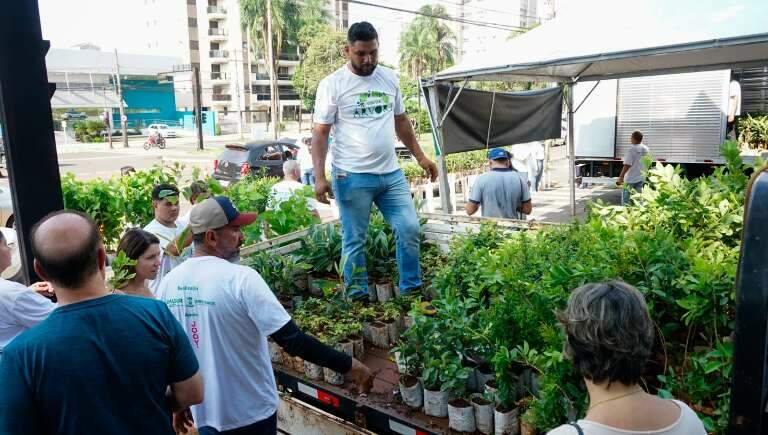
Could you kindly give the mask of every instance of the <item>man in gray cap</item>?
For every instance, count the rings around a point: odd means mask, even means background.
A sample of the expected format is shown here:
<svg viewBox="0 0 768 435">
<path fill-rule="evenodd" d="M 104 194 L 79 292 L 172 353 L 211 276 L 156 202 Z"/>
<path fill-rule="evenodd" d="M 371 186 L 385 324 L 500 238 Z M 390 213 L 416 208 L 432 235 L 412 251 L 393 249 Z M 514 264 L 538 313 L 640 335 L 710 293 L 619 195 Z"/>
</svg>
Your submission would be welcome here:
<svg viewBox="0 0 768 435">
<path fill-rule="evenodd" d="M 237 257 L 244 239 L 241 227 L 256 221 L 256 213 L 240 213 L 228 197 L 217 196 L 196 204 L 190 214 L 190 226 L 195 244 L 195 255 L 167 274 L 160 285 L 156 296 L 165 302 L 185 329 L 200 363 L 206 390 L 206 402 L 191 408 L 200 435 L 236 432 L 240 434 L 276 434 L 278 396 L 266 338 L 271 338 L 290 354 L 342 373 L 348 373 L 363 393 L 369 391 L 373 379 L 371 371 L 359 361 L 333 349 L 304 334 L 292 320 L 260 275 L 254 269 L 229 262 Z"/>
</svg>

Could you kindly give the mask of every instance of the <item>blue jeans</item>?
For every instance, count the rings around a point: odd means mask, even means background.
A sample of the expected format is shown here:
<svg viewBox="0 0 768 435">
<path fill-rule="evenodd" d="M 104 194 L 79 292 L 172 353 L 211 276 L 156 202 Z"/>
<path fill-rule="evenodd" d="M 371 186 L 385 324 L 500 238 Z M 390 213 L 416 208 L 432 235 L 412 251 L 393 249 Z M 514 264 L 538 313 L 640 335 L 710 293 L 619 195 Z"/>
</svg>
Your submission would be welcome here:
<svg viewBox="0 0 768 435">
<path fill-rule="evenodd" d="M 306 185 L 314 186 L 315 182 L 314 169 L 310 169 L 303 172 L 301 178 L 301 182 Z"/>
<path fill-rule="evenodd" d="M 402 294 L 422 285 L 419 259 L 420 255 L 420 245 L 419 240 L 420 226 L 407 181 L 401 170 L 386 174 L 353 173 L 340 170 L 334 167 L 332 173 L 332 186 L 340 212 L 342 228 L 342 254 L 347 260 L 343 270 L 346 287 L 356 284 L 359 288 L 349 294 L 354 297 L 368 293 L 367 281 L 365 245 L 372 203 L 376 205 L 393 230 L 396 243 L 396 258 L 400 277 L 399 286 Z M 358 272 L 353 276 L 355 268 Z"/>
<path fill-rule="evenodd" d="M 645 182 L 641 181 L 636 183 L 628 183 L 623 187 L 621 205 L 626 206 L 624 205 L 629 205 L 631 192 L 630 188 L 631 189 L 638 193 L 642 191 L 644 183 Z"/>
</svg>

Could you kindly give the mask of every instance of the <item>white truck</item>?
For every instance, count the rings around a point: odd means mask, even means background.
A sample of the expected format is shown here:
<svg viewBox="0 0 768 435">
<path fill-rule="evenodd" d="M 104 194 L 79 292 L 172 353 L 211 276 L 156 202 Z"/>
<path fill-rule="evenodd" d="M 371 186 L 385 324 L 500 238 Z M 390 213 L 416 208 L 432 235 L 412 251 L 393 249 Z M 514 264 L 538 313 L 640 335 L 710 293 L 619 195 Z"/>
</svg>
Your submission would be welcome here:
<svg viewBox="0 0 768 435">
<path fill-rule="evenodd" d="M 644 135 L 644 141 L 655 160 L 683 165 L 687 172 L 692 175 L 710 170 L 713 165 L 724 163 L 718 150 L 726 136 L 726 123 L 731 77 L 731 70 L 719 70 L 667 75 L 661 75 L 578 83 L 574 89 L 574 104 L 578 109 L 574 115 L 576 163 L 583 182 L 609 182 L 619 174 L 623 159 L 630 145 L 629 139 L 632 132 L 639 129 Z"/>
</svg>

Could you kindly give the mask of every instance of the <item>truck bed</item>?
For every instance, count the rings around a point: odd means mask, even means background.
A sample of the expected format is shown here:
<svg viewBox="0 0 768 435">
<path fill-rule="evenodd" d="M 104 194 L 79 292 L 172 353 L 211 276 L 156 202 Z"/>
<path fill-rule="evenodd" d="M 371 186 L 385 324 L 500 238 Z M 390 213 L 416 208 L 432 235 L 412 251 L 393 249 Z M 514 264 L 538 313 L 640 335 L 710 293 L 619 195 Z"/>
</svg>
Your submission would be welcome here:
<svg viewBox="0 0 768 435">
<path fill-rule="evenodd" d="M 283 365 L 273 364 L 279 391 L 284 393 L 366 430 L 379 434 L 424 435 L 449 433 L 448 426 L 448 419 L 428 416 L 417 410 L 413 410 L 404 405 L 395 394 L 398 390 L 399 375 L 395 363 L 389 359 L 388 351 L 373 347 L 366 343 L 364 363 L 376 373 L 373 388 L 367 396 L 358 395 L 354 385 L 348 382 L 341 386 L 334 386 L 322 381 L 309 380 L 305 375 Z"/>
</svg>

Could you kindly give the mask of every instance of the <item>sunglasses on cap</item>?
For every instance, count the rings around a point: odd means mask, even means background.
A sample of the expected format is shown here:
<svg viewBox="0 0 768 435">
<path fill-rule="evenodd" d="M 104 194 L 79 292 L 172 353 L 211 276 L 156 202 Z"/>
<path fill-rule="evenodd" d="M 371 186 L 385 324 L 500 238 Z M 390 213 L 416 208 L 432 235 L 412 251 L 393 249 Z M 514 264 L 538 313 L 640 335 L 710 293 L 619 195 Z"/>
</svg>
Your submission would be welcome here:
<svg viewBox="0 0 768 435">
<path fill-rule="evenodd" d="M 162 189 L 158 194 L 158 199 L 161 200 L 165 199 L 174 204 L 178 202 L 178 194 L 175 190 L 169 189 Z"/>
</svg>

